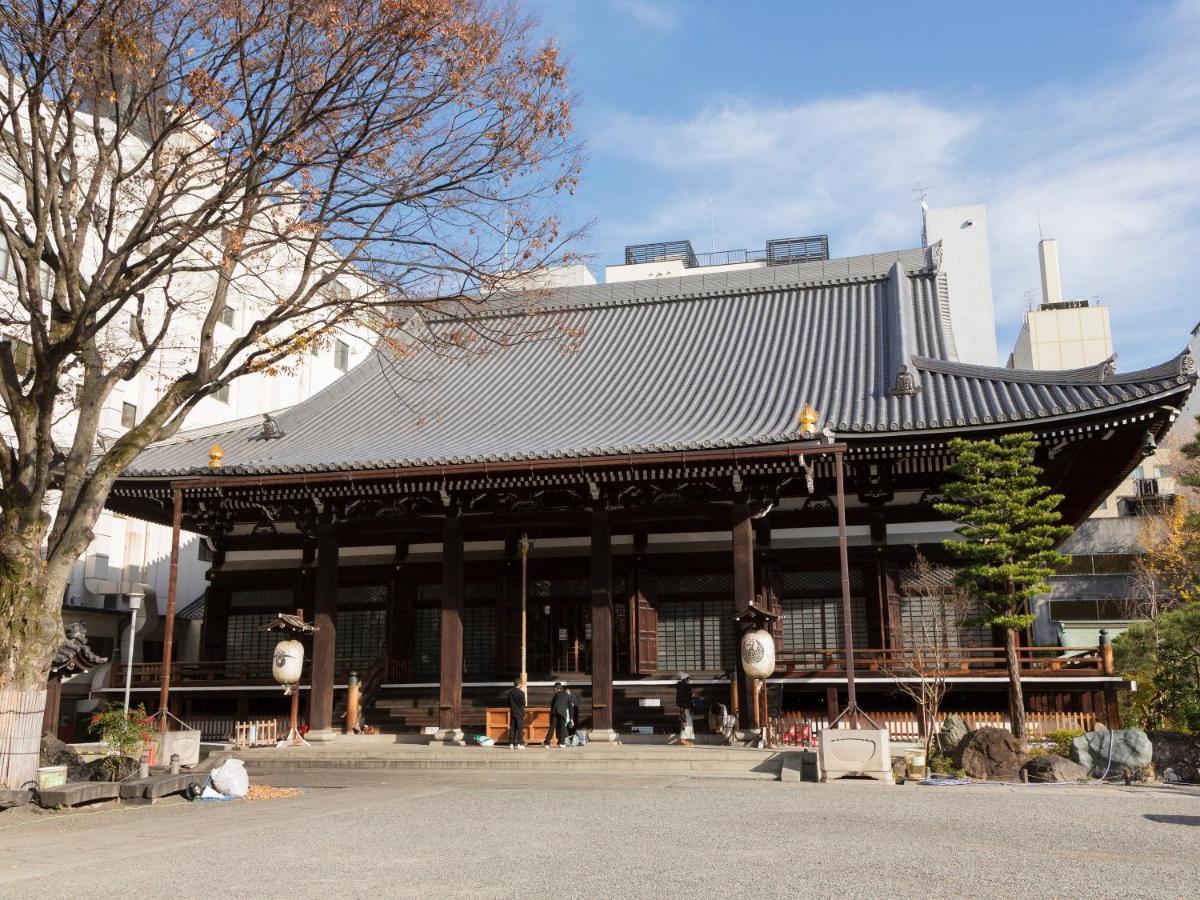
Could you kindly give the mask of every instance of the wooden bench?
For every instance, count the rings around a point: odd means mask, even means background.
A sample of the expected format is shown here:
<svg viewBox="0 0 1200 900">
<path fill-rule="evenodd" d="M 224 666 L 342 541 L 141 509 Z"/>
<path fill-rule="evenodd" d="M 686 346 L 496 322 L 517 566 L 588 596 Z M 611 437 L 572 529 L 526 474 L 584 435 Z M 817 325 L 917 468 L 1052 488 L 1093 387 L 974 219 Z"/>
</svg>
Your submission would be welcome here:
<svg viewBox="0 0 1200 900">
<path fill-rule="evenodd" d="M 550 725 L 550 709 L 546 707 L 527 707 L 525 712 L 524 741 L 527 744 L 543 742 L 548 734 Z M 509 708 L 494 708 L 488 707 L 485 714 L 485 733 L 498 742 L 507 742 L 509 730 Z"/>
</svg>

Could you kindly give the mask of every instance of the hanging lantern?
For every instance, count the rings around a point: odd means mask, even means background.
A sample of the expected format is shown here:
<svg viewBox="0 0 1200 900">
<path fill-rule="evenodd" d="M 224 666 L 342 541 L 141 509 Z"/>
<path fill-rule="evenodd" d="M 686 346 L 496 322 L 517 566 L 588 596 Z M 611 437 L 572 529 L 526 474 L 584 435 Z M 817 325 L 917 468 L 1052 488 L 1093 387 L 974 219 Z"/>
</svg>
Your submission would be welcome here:
<svg viewBox="0 0 1200 900">
<path fill-rule="evenodd" d="M 302 672 L 304 653 L 303 645 L 298 640 L 284 640 L 277 643 L 273 653 L 272 675 L 277 682 L 286 686 L 294 686 L 300 682 Z"/>
<path fill-rule="evenodd" d="M 775 649 L 773 639 L 768 631 L 761 629 L 754 629 L 745 633 L 741 639 L 740 652 L 743 670 L 752 678 L 765 679 L 771 676 L 775 669 Z"/>
</svg>

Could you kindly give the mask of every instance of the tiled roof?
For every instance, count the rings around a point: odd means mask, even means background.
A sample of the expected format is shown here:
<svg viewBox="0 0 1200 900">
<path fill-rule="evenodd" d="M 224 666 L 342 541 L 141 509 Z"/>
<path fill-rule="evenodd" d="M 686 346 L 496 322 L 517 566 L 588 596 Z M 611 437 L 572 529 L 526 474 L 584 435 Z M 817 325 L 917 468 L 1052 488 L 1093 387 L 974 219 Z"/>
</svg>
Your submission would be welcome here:
<svg viewBox="0 0 1200 900">
<path fill-rule="evenodd" d="M 843 260 L 664 280 L 566 289 L 536 321 L 509 314 L 518 331 L 529 321 L 552 322 L 556 333 L 578 336 L 571 348 L 559 340 L 531 340 L 452 361 L 431 351 L 397 363 L 381 349 L 316 396 L 275 416 L 285 436 L 266 441 L 257 422 L 186 433 L 143 451 L 125 476 L 205 475 L 210 445 L 219 439 L 226 456 L 218 474 L 311 472 L 634 454 L 659 451 L 763 445 L 798 440 L 797 413 L 808 402 L 841 439 L 1031 422 L 1144 402 L 1149 395 L 1184 393 L 1196 381 L 1186 353 L 1143 373 L 1115 374 L 1109 363 L 1071 372 L 1035 372 L 962 364 L 956 358 L 944 276 L 938 272 L 935 248 Z M 461 328 L 461 322 L 431 321 L 431 330 Z"/>
</svg>

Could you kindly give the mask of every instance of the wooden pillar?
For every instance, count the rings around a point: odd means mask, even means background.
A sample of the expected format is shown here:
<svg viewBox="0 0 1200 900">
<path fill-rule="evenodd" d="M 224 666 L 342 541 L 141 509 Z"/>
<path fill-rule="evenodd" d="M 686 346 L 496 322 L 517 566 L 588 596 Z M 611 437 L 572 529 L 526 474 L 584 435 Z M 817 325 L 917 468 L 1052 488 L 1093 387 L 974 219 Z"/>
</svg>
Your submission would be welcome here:
<svg viewBox="0 0 1200 900">
<path fill-rule="evenodd" d="M 325 734 L 332 734 L 334 684 L 336 656 L 336 628 L 339 550 L 336 532 L 332 521 L 323 521 L 317 528 L 317 555 L 313 621 L 318 630 L 314 633 L 309 706 L 309 725 L 312 732 L 322 732 L 318 739 Z"/>
<path fill-rule="evenodd" d="M 165 617 L 159 704 L 159 715 L 158 726 L 160 731 L 167 731 L 169 726 L 169 696 L 174 637 L 174 623 L 176 612 L 182 508 L 182 491 L 176 487 L 173 492 L 173 511 L 166 612 Z"/>
<path fill-rule="evenodd" d="M 456 509 L 449 509 L 444 521 L 442 560 L 443 585 L 441 607 L 439 690 L 439 740 L 462 744 L 461 717 L 463 654 L 464 552 L 461 518 Z"/>
<path fill-rule="evenodd" d="M 616 741 L 616 734 L 613 730 L 613 595 L 611 530 L 608 511 L 599 508 L 591 513 L 591 564 L 592 680 L 592 729 L 590 736 L 592 740 Z"/>
<path fill-rule="evenodd" d="M 837 687 L 832 686 L 826 687 L 827 721 L 832 722 L 836 719 L 840 712 Z"/>
<path fill-rule="evenodd" d="M 744 501 L 733 504 L 731 515 L 734 600 L 735 616 L 751 607 L 755 596 L 754 547 L 753 521 L 749 507 Z M 741 665 L 740 652 L 735 650 L 738 655 L 735 674 L 739 681 L 739 694 L 745 701 L 741 706 L 741 724 L 745 727 L 757 727 L 758 711 L 758 696 L 756 680 L 747 676 Z M 738 630 L 735 647 L 740 647 L 742 633 Z"/>
<path fill-rule="evenodd" d="M 57 737 L 58 733 L 61 701 L 61 678 L 53 674 L 49 679 L 47 685 L 47 691 L 43 717 L 42 734 L 48 733 Z"/>
</svg>

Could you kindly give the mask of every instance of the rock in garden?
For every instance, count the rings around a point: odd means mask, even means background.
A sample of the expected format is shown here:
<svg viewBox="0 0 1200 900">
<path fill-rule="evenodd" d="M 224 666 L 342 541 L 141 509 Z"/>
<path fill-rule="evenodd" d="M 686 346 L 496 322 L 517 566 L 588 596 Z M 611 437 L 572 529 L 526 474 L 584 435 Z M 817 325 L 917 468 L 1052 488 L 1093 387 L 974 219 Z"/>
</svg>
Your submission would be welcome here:
<svg viewBox="0 0 1200 900">
<path fill-rule="evenodd" d="M 1122 729 L 1100 732 L 1088 732 L 1074 739 L 1071 749 L 1071 759 L 1085 768 L 1092 777 L 1103 777 L 1106 771 L 1110 777 L 1120 776 L 1126 769 L 1136 773 L 1150 765 L 1154 753 L 1151 741 L 1145 732 L 1137 729 Z M 1109 765 L 1111 741 L 1111 766 Z"/>
<path fill-rule="evenodd" d="M 1044 755 L 1029 759 L 1022 768 L 1030 783 L 1075 782 L 1087 779 L 1089 774 L 1084 767 L 1066 758 L 1056 755 Z"/>
<path fill-rule="evenodd" d="M 938 738 L 938 744 L 943 754 L 953 756 L 969 732 L 965 722 L 959 715 L 951 714 L 944 719 Z"/>
<path fill-rule="evenodd" d="M 986 727 L 971 732 L 959 747 L 956 756 L 956 761 L 968 777 L 989 780 L 1016 780 L 1025 758 L 1020 742 L 1006 729 Z"/>
<path fill-rule="evenodd" d="M 1163 772 L 1165 781 L 1167 770 L 1173 771 L 1179 781 L 1189 783 L 1200 783 L 1200 735 L 1187 735 L 1174 732 L 1153 731 L 1148 733 L 1153 747 L 1153 763 L 1155 768 Z"/>
</svg>

